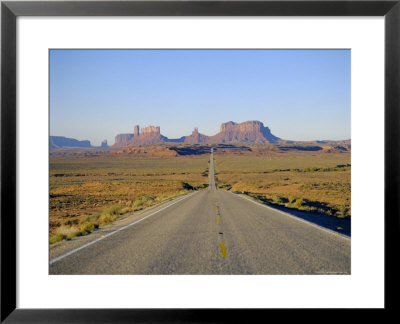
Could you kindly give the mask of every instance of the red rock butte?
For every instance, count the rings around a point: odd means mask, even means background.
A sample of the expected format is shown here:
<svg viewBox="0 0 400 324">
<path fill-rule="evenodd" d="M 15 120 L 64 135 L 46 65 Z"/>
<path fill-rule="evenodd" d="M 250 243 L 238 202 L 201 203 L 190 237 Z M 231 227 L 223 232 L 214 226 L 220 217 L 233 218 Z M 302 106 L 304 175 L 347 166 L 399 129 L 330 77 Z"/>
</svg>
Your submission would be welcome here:
<svg viewBox="0 0 400 324">
<path fill-rule="evenodd" d="M 141 129 L 139 125 L 135 125 L 133 129 L 133 133 L 119 134 L 115 137 L 115 143 L 112 147 L 119 147 L 141 145 L 159 144 L 166 143 L 185 143 L 189 144 L 206 143 L 275 143 L 281 139 L 273 135 L 268 127 L 265 127 L 263 123 L 259 121 L 248 121 L 241 123 L 237 123 L 230 121 L 220 125 L 220 132 L 213 136 L 209 136 L 199 133 L 198 128 L 194 128 L 192 134 L 187 136 L 183 136 L 177 139 L 170 139 L 164 136 L 160 132 L 160 126 L 148 126 Z"/>
</svg>

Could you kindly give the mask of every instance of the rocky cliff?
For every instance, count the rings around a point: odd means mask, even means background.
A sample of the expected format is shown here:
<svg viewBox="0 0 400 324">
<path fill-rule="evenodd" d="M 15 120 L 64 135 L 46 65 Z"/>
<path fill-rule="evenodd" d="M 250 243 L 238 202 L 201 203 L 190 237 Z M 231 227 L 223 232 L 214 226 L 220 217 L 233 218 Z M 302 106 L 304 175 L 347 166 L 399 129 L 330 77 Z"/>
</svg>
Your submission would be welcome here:
<svg viewBox="0 0 400 324">
<path fill-rule="evenodd" d="M 91 147 L 91 145 L 90 141 L 86 140 L 80 141 L 72 138 L 68 138 L 61 136 L 50 136 L 49 139 L 49 144 L 50 150 L 66 147 L 83 147 L 88 148 L 86 147 Z"/>
<path fill-rule="evenodd" d="M 161 143 L 168 142 L 168 139 L 160 134 L 160 126 L 151 126 L 145 127 L 140 130 L 139 125 L 135 125 L 133 134 L 118 134 L 115 138 L 115 142 L 114 147 L 120 147 L 138 145 L 160 144 Z"/>
<path fill-rule="evenodd" d="M 275 143 L 280 139 L 273 135 L 268 127 L 265 127 L 263 123 L 259 121 L 248 121 L 238 124 L 231 121 L 226 123 L 221 124 L 219 133 L 209 138 L 208 141 L 210 143 L 248 143 L 246 142 L 255 143 Z"/>
<path fill-rule="evenodd" d="M 191 135 L 183 137 L 183 139 L 184 143 L 188 144 L 205 143 L 206 143 L 209 137 L 198 132 L 198 128 L 196 127 L 193 131 Z"/>
<path fill-rule="evenodd" d="M 115 144 L 113 145 L 120 146 L 125 146 L 129 145 L 127 143 L 132 139 L 134 135 L 132 134 L 117 134 L 115 138 Z"/>
<path fill-rule="evenodd" d="M 104 148 L 108 148 L 108 143 L 106 139 L 101 142 L 101 147 Z"/>
<path fill-rule="evenodd" d="M 273 135 L 268 127 L 265 127 L 263 123 L 259 121 L 248 121 L 239 124 L 231 121 L 230 122 L 224 123 L 220 126 L 220 132 L 213 136 L 209 136 L 199 133 L 198 128 L 195 128 L 191 135 L 184 136 L 178 139 L 169 139 L 161 134 L 159 126 L 150 126 L 140 129 L 138 125 L 134 126 L 134 134 L 120 134 L 116 136 L 114 147 L 119 147 L 137 145 L 143 145 L 167 143 L 181 143 L 181 142 L 189 144 L 204 143 L 275 143 L 280 139 Z"/>
</svg>

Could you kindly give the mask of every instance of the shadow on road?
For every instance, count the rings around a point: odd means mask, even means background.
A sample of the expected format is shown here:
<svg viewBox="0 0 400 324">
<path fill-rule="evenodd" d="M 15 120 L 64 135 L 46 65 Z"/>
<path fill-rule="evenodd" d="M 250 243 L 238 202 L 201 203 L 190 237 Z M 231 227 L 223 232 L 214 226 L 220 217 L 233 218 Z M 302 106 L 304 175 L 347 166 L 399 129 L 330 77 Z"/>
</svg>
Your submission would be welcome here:
<svg viewBox="0 0 400 324">
<path fill-rule="evenodd" d="M 345 219 L 326 215 L 319 214 L 306 212 L 280 206 L 262 203 L 263 202 L 258 202 L 260 203 L 277 210 L 279 210 L 294 216 L 310 222 L 320 226 L 334 231 L 345 235 L 351 237 L 351 219 L 349 218 Z"/>
</svg>

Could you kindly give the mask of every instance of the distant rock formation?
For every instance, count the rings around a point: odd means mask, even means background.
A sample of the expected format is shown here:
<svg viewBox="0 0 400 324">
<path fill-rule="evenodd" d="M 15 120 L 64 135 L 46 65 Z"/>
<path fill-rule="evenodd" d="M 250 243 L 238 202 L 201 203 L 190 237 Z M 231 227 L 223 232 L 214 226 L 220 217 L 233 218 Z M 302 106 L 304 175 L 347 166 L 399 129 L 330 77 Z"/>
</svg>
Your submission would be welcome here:
<svg viewBox="0 0 400 324">
<path fill-rule="evenodd" d="M 133 135 L 135 136 L 139 136 L 139 132 L 140 128 L 139 125 L 135 125 L 134 127 L 134 131 Z"/>
<path fill-rule="evenodd" d="M 206 143 L 275 143 L 280 139 L 272 134 L 269 128 L 264 126 L 262 122 L 258 121 L 248 121 L 239 124 L 231 121 L 221 125 L 219 133 L 213 136 L 209 136 L 199 133 L 197 126 L 193 131 L 191 135 L 182 137 L 177 139 L 170 139 L 160 134 L 160 126 L 150 126 L 140 129 L 139 125 L 134 125 L 134 134 L 120 134 L 115 137 L 115 142 L 114 147 L 118 147 L 138 145 L 143 145 L 167 143 L 185 143 L 189 144 Z"/>
<path fill-rule="evenodd" d="M 101 147 L 104 148 L 108 148 L 108 143 L 106 139 L 101 142 Z"/>
<path fill-rule="evenodd" d="M 79 147 L 88 148 L 92 147 L 90 141 L 86 140 L 80 141 L 72 138 L 68 138 L 61 136 L 50 136 L 49 139 L 49 144 L 50 150 L 53 150 L 58 148 L 69 147 Z"/>
<path fill-rule="evenodd" d="M 115 138 L 115 144 L 113 145 L 120 146 L 127 146 L 127 143 L 132 139 L 134 135 L 132 134 L 118 134 Z"/>
<path fill-rule="evenodd" d="M 136 134 L 135 133 L 133 137 L 128 143 L 128 145 L 141 145 L 158 144 L 166 142 L 167 138 L 161 135 L 160 132 L 160 127 L 158 126 L 152 126 L 144 127 L 140 131 L 139 126 L 135 126 L 134 130 Z"/>
<path fill-rule="evenodd" d="M 149 127 L 142 128 L 141 135 L 146 136 L 149 135 L 155 135 L 160 134 L 160 127 L 158 126 L 147 126 Z M 140 134 L 138 134 L 139 135 L 140 137 Z"/>
<path fill-rule="evenodd" d="M 198 132 L 198 128 L 196 126 L 193 131 L 191 135 L 183 137 L 183 139 L 184 143 L 188 144 L 205 143 L 206 143 L 209 137 Z"/>
<path fill-rule="evenodd" d="M 273 135 L 268 127 L 265 127 L 263 123 L 259 121 L 248 121 L 238 124 L 231 121 L 226 123 L 221 124 L 220 131 L 219 133 L 209 138 L 207 142 L 212 143 L 275 143 L 280 139 Z"/>
<path fill-rule="evenodd" d="M 136 145 L 143 145 L 156 144 L 163 143 L 168 141 L 168 139 L 160 134 L 160 126 L 150 126 L 140 129 L 139 125 L 135 125 L 133 134 L 118 134 L 115 138 L 115 142 L 114 147 L 120 147 Z"/>
</svg>

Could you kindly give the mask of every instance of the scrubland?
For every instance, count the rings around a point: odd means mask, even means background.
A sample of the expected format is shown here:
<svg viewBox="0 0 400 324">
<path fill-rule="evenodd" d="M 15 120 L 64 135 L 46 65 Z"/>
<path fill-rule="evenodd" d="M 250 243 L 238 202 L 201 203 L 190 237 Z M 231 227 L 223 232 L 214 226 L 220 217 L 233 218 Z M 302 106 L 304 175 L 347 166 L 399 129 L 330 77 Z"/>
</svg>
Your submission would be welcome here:
<svg viewBox="0 0 400 324">
<path fill-rule="evenodd" d="M 202 145 L 157 146 L 101 152 L 76 150 L 59 151 L 50 155 L 50 204 L 49 220 L 50 244 L 76 236 L 88 234 L 96 229 L 132 213 L 195 190 L 205 189 L 208 185 L 208 175 L 210 144 Z M 351 157 L 350 146 L 346 149 L 323 146 L 317 150 L 312 147 L 282 147 L 271 145 L 231 145 L 221 144 L 214 149 L 216 184 L 219 189 L 243 193 L 264 203 L 343 218 L 351 218 Z"/>
<path fill-rule="evenodd" d="M 232 152 L 216 152 L 215 159 L 216 181 L 218 188 L 244 193 L 262 202 L 300 210 L 314 212 L 344 218 L 351 217 L 351 173 L 350 152 L 329 153 L 325 151 L 315 152 L 306 151 L 302 152 L 296 151 L 278 152 L 272 150 L 265 154 L 254 154 L 248 153 L 244 154 Z"/>
<path fill-rule="evenodd" d="M 208 165 L 209 155 L 195 156 L 163 157 L 107 156 L 75 156 L 69 154 L 50 156 L 50 204 L 50 243 L 54 243 L 64 239 L 69 239 L 75 236 L 87 234 L 100 227 L 128 214 L 187 193 L 195 189 L 201 189 L 206 187 L 208 183 Z"/>
</svg>

